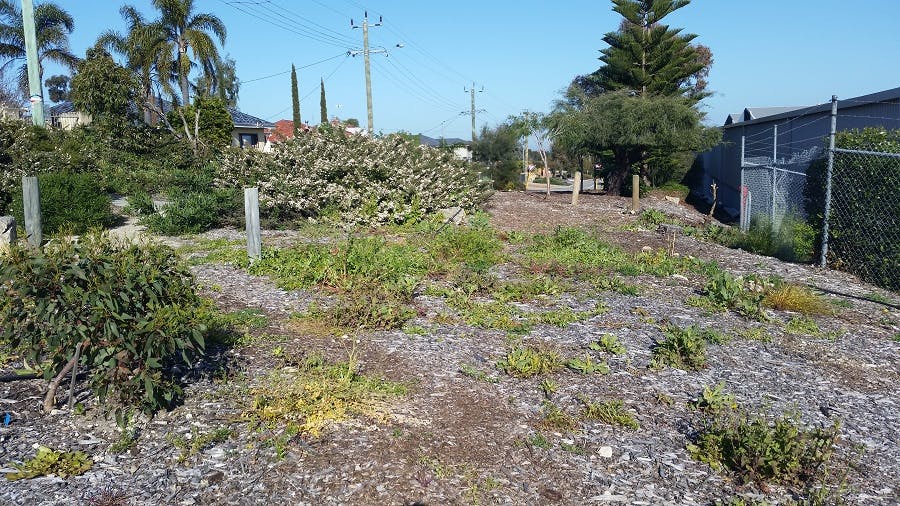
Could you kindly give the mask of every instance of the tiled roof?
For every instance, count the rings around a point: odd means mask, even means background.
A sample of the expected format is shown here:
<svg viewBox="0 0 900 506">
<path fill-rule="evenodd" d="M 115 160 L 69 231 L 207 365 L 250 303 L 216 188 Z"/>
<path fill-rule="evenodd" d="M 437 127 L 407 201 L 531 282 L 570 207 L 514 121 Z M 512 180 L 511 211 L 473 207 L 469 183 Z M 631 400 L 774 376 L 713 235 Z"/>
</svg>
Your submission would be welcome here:
<svg viewBox="0 0 900 506">
<path fill-rule="evenodd" d="M 234 108 L 229 108 L 229 112 L 231 115 L 233 123 L 236 127 L 267 128 L 271 128 L 275 126 L 275 124 L 260 118 L 241 112 Z"/>
</svg>

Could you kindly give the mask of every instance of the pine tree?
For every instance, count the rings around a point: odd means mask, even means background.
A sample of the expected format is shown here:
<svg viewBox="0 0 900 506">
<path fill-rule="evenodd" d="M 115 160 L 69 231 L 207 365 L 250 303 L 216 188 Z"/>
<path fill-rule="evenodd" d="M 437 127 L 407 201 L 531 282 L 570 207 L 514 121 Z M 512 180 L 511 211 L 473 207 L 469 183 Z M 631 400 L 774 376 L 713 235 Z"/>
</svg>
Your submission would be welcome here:
<svg viewBox="0 0 900 506">
<path fill-rule="evenodd" d="M 291 80 L 292 106 L 293 106 L 293 131 L 295 137 L 299 136 L 301 124 L 300 106 L 298 84 L 298 80 L 295 67 L 292 63 Z"/>
<path fill-rule="evenodd" d="M 603 39 L 609 46 L 601 51 L 600 59 L 604 64 L 594 75 L 597 84 L 604 91 L 629 90 L 641 96 L 686 96 L 695 102 L 703 98 L 692 88 L 696 85 L 697 74 L 702 72 L 710 58 L 708 54 L 705 59 L 691 43 L 697 36 L 693 34 L 682 34 L 682 29 L 662 24 L 662 20 L 671 13 L 689 4 L 690 0 L 613 0 L 613 10 L 621 15 L 623 19 L 618 31 L 607 33 Z"/>
<path fill-rule="evenodd" d="M 328 123 L 328 119 L 326 99 L 324 84 L 324 80 L 320 78 L 320 122 L 324 125 Z"/>
</svg>

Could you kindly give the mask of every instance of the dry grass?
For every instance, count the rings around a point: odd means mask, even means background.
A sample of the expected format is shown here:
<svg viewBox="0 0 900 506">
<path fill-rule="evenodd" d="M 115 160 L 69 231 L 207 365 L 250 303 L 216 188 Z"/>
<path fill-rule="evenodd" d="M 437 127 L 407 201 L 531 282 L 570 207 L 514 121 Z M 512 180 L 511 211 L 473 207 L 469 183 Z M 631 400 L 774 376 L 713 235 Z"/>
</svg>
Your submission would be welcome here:
<svg viewBox="0 0 900 506">
<path fill-rule="evenodd" d="M 833 309 L 827 302 L 807 288 L 798 285 L 790 284 L 785 284 L 772 288 L 767 292 L 763 303 L 767 306 L 777 310 L 792 311 L 808 315 L 819 314 L 829 314 L 833 313 Z"/>
</svg>

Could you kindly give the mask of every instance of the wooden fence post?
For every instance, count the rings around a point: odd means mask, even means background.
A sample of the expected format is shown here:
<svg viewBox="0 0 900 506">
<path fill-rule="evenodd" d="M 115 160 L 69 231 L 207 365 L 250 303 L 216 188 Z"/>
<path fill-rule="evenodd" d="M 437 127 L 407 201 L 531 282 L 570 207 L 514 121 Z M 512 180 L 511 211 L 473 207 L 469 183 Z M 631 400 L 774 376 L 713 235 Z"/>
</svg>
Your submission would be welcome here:
<svg viewBox="0 0 900 506">
<path fill-rule="evenodd" d="M 581 171 L 576 171 L 575 174 L 573 189 L 572 202 L 573 206 L 578 204 L 579 194 L 581 190 L 582 184 L 582 175 Z"/>
<path fill-rule="evenodd" d="M 244 188 L 245 219 L 247 238 L 247 252 L 251 262 L 261 259 L 261 236 L 259 216 L 258 188 Z"/>
<path fill-rule="evenodd" d="M 24 222 L 28 244 L 34 247 L 40 247 L 42 240 L 42 230 L 40 206 L 40 194 L 39 185 L 37 177 L 31 176 L 26 176 L 22 178 Z"/>
</svg>

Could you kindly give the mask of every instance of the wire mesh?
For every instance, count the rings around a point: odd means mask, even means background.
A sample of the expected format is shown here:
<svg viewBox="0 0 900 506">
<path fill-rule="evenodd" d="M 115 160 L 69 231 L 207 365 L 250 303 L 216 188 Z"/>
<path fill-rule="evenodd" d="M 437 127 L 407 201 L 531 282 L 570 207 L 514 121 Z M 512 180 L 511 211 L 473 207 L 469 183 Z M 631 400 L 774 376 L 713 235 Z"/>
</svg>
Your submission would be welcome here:
<svg viewBox="0 0 900 506">
<path fill-rule="evenodd" d="M 849 271 L 865 280 L 892 290 L 900 291 L 900 154 L 843 150 L 836 150 L 832 172 L 832 194 L 831 209 L 828 215 L 829 227 L 827 264 L 831 267 Z"/>
</svg>

